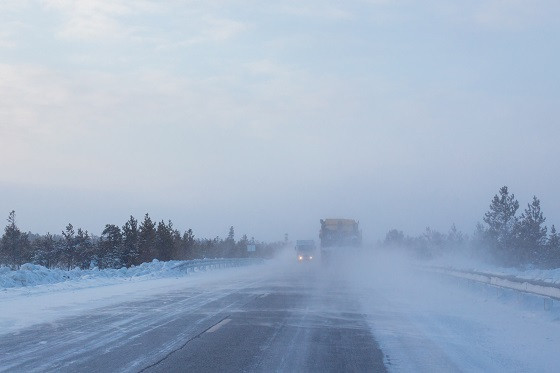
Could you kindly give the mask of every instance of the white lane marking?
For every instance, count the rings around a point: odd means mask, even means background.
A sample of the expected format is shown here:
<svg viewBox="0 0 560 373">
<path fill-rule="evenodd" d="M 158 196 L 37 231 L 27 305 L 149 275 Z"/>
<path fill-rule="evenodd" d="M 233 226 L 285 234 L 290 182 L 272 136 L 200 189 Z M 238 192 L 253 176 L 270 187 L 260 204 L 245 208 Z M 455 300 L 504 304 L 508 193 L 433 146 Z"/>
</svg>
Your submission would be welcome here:
<svg viewBox="0 0 560 373">
<path fill-rule="evenodd" d="M 223 326 L 230 322 L 232 320 L 228 318 L 223 320 L 206 331 L 206 333 L 213 333 L 215 332 Z"/>
</svg>

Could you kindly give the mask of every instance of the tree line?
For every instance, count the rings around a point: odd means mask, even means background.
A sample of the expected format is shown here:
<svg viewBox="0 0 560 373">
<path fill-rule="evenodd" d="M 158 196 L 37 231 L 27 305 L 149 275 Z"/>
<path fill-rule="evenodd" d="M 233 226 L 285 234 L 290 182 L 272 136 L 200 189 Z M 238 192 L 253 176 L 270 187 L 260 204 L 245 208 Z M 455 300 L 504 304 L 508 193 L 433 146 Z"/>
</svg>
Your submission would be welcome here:
<svg viewBox="0 0 560 373">
<path fill-rule="evenodd" d="M 415 237 L 406 236 L 402 231 L 393 229 L 388 232 L 382 244 L 386 247 L 401 247 L 409 249 L 418 257 L 429 258 L 451 253 L 460 253 L 483 258 L 500 265 L 521 267 L 560 268 L 560 237 L 554 225 L 549 228 L 545 225 L 546 220 L 541 209 L 540 201 L 535 195 L 522 213 L 518 214 L 520 205 L 514 194 L 511 194 L 507 186 L 503 186 L 491 201 L 488 211 L 483 216 L 482 223 L 478 223 L 474 232 L 471 237 L 461 232 L 453 224 L 448 233 L 441 233 L 428 227 L 422 235 Z"/>
<path fill-rule="evenodd" d="M 118 268 L 134 266 L 157 259 L 161 261 L 176 260 L 187 260 L 205 258 L 239 258 L 248 257 L 247 244 L 255 245 L 256 251 L 251 256 L 267 258 L 273 256 L 276 251 L 285 246 L 285 242 L 264 243 L 244 235 L 236 242 L 234 227 L 230 227 L 226 238 L 201 239 L 195 237 L 191 228 L 182 233 L 174 227 L 171 220 L 156 222 L 146 213 L 141 223 L 131 215 L 122 227 L 114 224 L 106 224 L 99 238 L 80 228 L 76 228 L 69 223 L 60 234 L 51 234 L 41 235 L 23 232 L 17 227 L 15 211 L 10 211 L 0 243 L 0 264 L 17 270 L 23 263 L 34 263 L 50 268 L 71 269 L 77 267 L 82 269 L 93 268 Z"/>
</svg>

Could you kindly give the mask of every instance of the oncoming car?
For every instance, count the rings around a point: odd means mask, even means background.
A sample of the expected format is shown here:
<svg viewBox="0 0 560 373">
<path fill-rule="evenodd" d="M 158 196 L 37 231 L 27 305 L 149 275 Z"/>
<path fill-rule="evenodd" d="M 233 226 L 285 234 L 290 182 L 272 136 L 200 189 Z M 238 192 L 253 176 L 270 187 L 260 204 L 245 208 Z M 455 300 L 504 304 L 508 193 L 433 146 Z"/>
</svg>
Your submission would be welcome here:
<svg viewBox="0 0 560 373">
<path fill-rule="evenodd" d="M 315 248 L 316 250 L 315 244 L 313 240 L 297 240 L 295 248 L 297 256 L 297 260 L 300 262 L 313 260 L 315 256 Z"/>
</svg>

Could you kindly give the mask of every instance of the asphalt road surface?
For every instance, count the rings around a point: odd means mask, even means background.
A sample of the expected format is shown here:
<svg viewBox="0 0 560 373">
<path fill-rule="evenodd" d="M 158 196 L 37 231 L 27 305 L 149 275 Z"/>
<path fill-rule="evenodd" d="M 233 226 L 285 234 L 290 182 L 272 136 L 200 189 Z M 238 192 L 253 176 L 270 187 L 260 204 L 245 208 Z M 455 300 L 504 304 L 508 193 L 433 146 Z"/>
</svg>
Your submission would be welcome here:
<svg viewBox="0 0 560 373">
<path fill-rule="evenodd" d="M 0 336 L 0 370 L 10 371 L 103 372 L 127 371 L 136 372 L 207 372 L 335 371 L 384 372 L 383 355 L 378 346 L 351 287 L 319 266 L 296 263 L 281 270 L 244 271 L 245 276 L 234 276 L 228 281 L 220 280 L 202 287 L 187 288 L 138 301 L 122 303 L 51 323 L 36 325 L 12 334 Z"/>
</svg>

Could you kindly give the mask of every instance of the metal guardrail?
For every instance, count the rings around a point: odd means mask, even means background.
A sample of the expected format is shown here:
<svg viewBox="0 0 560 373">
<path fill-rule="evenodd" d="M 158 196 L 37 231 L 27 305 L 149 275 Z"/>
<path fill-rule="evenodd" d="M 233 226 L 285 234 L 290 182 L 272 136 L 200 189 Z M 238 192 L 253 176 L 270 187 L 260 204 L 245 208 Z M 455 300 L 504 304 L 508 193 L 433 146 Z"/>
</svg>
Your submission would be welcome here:
<svg viewBox="0 0 560 373">
<path fill-rule="evenodd" d="M 560 300 L 560 286 L 539 281 L 526 279 L 510 276 L 503 276 L 494 274 L 475 271 L 458 270 L 439 267 L 429 267 L 429 270 L 435 272 L 461 278 L 475 281 L 493 286 L 515 290 L 527 293 L 551 298 L 556 300 Z"/>
<path fill-rule="evenodd" d="M 262 264 L 264 261 L 263 259 L 255 258 L 221 258 L 219 259 L 198 259 L 185 261 L 182 263 L 176 265 L 173 269 L 185 270 L 186 273 L 200 271 L 204 271 L 212 269 L 228 268 L 233 267 L 238 267 L 258 264 Z"/>
</svg>

